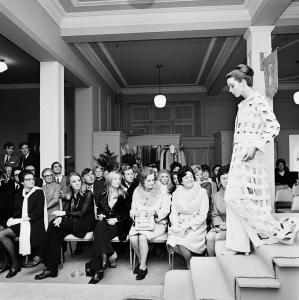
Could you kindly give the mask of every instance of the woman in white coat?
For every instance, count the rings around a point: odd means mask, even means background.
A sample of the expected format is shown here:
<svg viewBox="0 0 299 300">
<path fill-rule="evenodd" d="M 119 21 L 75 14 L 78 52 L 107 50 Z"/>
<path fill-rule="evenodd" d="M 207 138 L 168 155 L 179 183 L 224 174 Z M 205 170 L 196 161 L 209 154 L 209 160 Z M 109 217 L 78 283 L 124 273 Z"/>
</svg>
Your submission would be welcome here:
<svg viewBox="0 0 299 300">
<path fill-rule="evenodd" d="M 205 240 L 207 232 L 207 227 L 206 220 L 209 207 L 209 199 L 206 190 L 196 183 L 193 172 L 191 168 L 184 166 L 178 173 L 178 180 L 180 184 L 173 194 L 170 218 L 170 226 L 168 232 L 168 237 L 167 244 L 177 253 L 184 257 L 188 270 L 190 267 L 190 260 L 193 253 L 202 254 L 206 248 Z"/>
</svg>

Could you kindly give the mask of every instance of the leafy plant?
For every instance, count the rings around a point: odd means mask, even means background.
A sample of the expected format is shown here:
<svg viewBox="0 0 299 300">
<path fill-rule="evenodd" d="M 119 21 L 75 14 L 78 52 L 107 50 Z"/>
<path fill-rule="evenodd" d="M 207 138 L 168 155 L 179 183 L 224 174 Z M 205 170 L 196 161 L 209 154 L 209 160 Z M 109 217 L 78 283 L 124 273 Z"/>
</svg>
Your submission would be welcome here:
<svg viewBox="0 0 299 300">
<path fill-rule="evenodd" d="M 105 149 L 104 153 L 101 154 L 100 153 L 98 158 L 94 157 L 93 157 L 97 162 L 100 165 L 110 172 L 119 168 L 119 163 L 117 160 L 117 154 L 114 153 L 109 150 L 108 144 L 107 143 Z"/>
</svg>

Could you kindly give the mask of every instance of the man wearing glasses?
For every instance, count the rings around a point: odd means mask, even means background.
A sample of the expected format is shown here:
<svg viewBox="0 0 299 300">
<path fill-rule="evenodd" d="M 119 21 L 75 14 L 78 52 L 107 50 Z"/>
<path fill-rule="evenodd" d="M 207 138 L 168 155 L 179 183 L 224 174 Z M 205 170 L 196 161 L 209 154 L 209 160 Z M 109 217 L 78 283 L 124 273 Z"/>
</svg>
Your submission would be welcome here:
<svg viewBox="0 0 299 300">
<path fill-rule="evenodd" d="M 61 209 L 60 204 L 59 197 L 60 199 L 60 193 L 61 189 L 60 184 L 54 181 L 54 174 L 51 168 L 45 168 L 42 172 L 42 176 L 44 180 L 45 184 L 42 188 L 45 194 L 47 206 L 48 216 L 48 220 L 49 222 L 54 219 L 54 216 L 50 214 L 55 210 L 59 210 Z"/>
</svg>

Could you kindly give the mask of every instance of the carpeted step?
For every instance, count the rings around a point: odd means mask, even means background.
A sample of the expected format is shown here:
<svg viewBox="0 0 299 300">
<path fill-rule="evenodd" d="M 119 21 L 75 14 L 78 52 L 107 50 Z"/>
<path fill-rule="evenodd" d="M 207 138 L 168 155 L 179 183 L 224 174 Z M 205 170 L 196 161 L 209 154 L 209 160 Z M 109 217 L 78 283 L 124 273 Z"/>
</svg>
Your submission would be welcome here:
<svg viewBox="0 0 299 300">
<path fill-rule="evenodd" d="M 233 294 L 230 292 L 221 269 L 218 261 L 216 257 L 195 257 L 191 259 L 191 273 L 192 279 L 195 298 L 197 300 L 202 299 L 225 300 L 233 300 L 234 298 Z"/>
<path fill-rule="evenodd" d="M 191 273 L 189 270 L 171 270 L 166 273 L 165 277 L 163 297 L 163 300 L 195 300 L 193 292 L 193 288 L 192 284 Z"/>
<path fill-rule="evenodd" d="M 230 291 L 235 296 L 236 286 L 236 280 L 242 278 L 248 280 L 242 281 L 243 286 L 245 283 L 250 287 L 260 288 L 264 287 L 276 289 L 279 284 L 279 282 L 275 279 L 275 275 L 271 269 L 269 269 L 259 255 L 255 252 L 248 256 L 240 255 L 220 255 L 226 249 L 225 245 L 225 241 L 221 241 L 217 243 L 215 248 L 217 259 L 220 265 L 226 281 Z"/>
<path fill-rule="evenodd" d="M 39 282 L 39 283 L 2 283 L 0 285 L 1 294 L 0 295 L 0 299 L 20 300 L 18 299 L 27 300 L 38 300 L 42 299 L 53 300 L 86 299 L 93 300 L 91 299 L 112 300 L 162 300 L 163 286 L 153 285 L 142 285 L 138 286 L 128 285 L 105 285 L 100 283 L 95 285 L 81 284 L 48 283 Z"/>
</svg>

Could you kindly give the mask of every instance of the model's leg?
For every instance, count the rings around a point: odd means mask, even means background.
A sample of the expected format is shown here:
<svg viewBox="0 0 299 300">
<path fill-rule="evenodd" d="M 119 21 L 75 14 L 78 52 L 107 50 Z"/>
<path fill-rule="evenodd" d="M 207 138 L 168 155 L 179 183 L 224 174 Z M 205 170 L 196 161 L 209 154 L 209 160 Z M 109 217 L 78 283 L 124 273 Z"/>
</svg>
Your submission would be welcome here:
<svg viewBox="0 0 299 300">
<path fill-rule="evenodd" d="M 206 237 L 207 246 L 208 256 L 215 256 L 215 242 L 216 232 L 214 231 L 209 231 Z"/>
<path fill-rule="evenodd" d="M 180 250 L 180 251 L 186 262 L 188 270 L 189 269 L 190 269 L 191 252 L 191 251 L 184 247 L 185 246 L 180 245 L 178 246 Z"/>
</svg>

